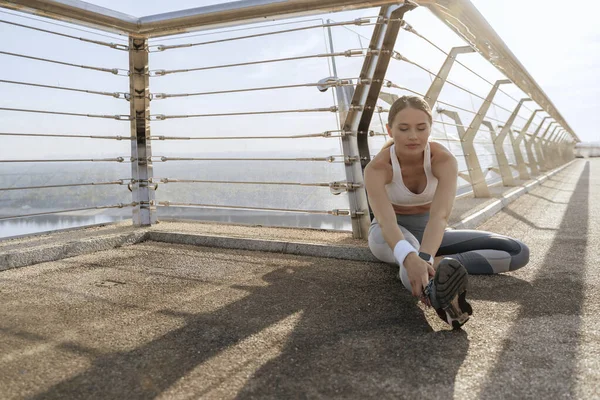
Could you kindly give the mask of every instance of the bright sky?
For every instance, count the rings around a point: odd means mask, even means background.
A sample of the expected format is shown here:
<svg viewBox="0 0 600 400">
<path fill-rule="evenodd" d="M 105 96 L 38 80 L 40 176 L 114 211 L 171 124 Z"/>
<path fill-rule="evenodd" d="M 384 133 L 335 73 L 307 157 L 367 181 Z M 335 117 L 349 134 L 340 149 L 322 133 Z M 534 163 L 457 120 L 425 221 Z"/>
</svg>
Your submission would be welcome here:
<svg viewBox="0 0 600 400">
<path fill-rule="evenodd" d="M 597 20 L 597 2 L 590 0 L 582 0 L 568 3 L 560 0 L 526 0 L 510 3 L 509 7 L 505 1 L 471 0 L 474 4 L 538 83 L 582 141 L 600 141 L 600 114 L 598 110 L 600 106 L 600 33 Z"/>
<path fill-rule="evenodd" d="M 597 77 L 600 72 L 600 33 L 595 27 L 595 14 L 580 1 L 575 8 L 557 0 L 528 0 L 519 2 L 519 9 L 502 1 L 472 0 L 480 11 L 549 97 L 582 141 L 600 141 L 596 128 L 600 123 Z M 151 70 L 187 68 L 328 52 L 326 31 L 318 29 L 254 40 L 154 53 L 150 56 Z M 276 63 L 240 68 L 230 68 L 172 75 L 151 79 L 151 92 L 184 93 L 239 88 L 314 82 L 329 75 L 329 63 L 327 57 L 288 63 Z M 284 135 L 315 133 L 338 128 L 335 113 L 292 113 L 262 116 L 191 118 L 152 122 L 153 135 L 191 136 Z M 180 115 L 258 110 L 321 108 L 333 105 L 332 92 L 320 93 L 311 87 L 292 92 L 276 91 L 228 95 L 202 96 L 152 101 L 152 114 Z M 127 53 L 6 25 L 0 23 L 0 35 L 12 37 L 0 50 L 93 66 L 128 68 Z M 0 74 L 2 79 L 102 91 L 128 91 L 128 78 L 103 73 L 1 55 Z M 113 98 L 0 83 L 0 107 L 41 109 L 96 114 L 129 114 L 128 102 Z M 0 111 L 4 132 L 129 135 L 129 123 L 107 119 L 57 116 Z M 45 142 L 3 137 L 0 149 L 0 159 L 14 158 L 17 149 L 27 148 L 31 157 L 55 158 L 89 151 L 106 156 L 128 155 L 128 142 L 88 141 L 74 147 L 69 139 L 55 139 Z M 142 16 L 202 6 L 201 2 L 193 0 L 145 1 L 142 8 L 139 1 L 93 0 L 93 4 L 136 16 Z M 421 33 L 446 50 L 465 44 L 424 8 L 419 8 L 406 15 L 407 21 Z M 237 150 L 312 149 L 316 156 L 340 154 L 339 140 L 314 140 L 290 146 L 289 141 L 227 141 L 227 148 Z M 436 73 L 445 56 L 415 36 L 403 31 L 395 48 L 408 58 Z M 401 86 L 425 93 L 432 77 L 413 66 L 393 60 L 386 77 Z M 195 141 L 182 143 L 155 143 L 153 155 L 167 155 L 180 152 L 223 151 L 223 142 Z M 470 110 L 477 110 L 482 100 L 446 84 L 440 99 Z M 449 78 L 482 96 L 486 96 L 490 86 L 460 67 L 455 67 Z M 335 52 L 368 45 L 368 41 L 345 28 L 333 28 Z M 1 19 L 109 42 L 113 39 L 63 28 L 0 12 Z M 463 62 L 490 81 L 503 78 L 499 72 L 477 54 L 460 56 Z M 266 31 L 262 28 L 238 32 L 186 37 L 176 40 L 161 37 L 150 44 L 188 43 Z M 515 104 L 507 95 L 499 94 L 488 116 L 504 121 Z M 362 58 L 337 58 L 339 77 L 357 77 Z M 339 21 L 377 15 L 377 8 L 324 16 Z M 321 23 L 309 17 L 299 19 L 306 22 L 267 28 L 273 30 Z M 514 126 L 521 127 L 536 105 L 528 103 L 529 109 L 523 109 Z M 513 84 L 503 90 L 516 99 L 526 97 Z M 446 125 L 437 125 L 438 135 L 456 136 L 456 132 Z M 354 31 L 368 37 L 372 27 L 350 27 Z M 464 123 L 468 123 L 473 114 L 460 112 Z M 381 144 L 385 139 L 377 137 L 374 142 Z M 437 120 L 450 122 L 437 114 Z"/>
<path fill-rule="evenodd" d="M 591 0 L 580 0 L 569 6 L 562 0 L 528 0 L 520 1 L 508 7 L 506 1 L 471 0 L 541 87 L 582 141 L 600 141 L 600 115 L 597 111 L 600 106 L 600 86 L 597 78 L 600 74 L 600 31 L 597 24 L 597 17 L 593 11 L 596 3 Z M 162 1 L 146 1 L 142 13 L 134 1 L 93 0 L 92 3 L 136 16 L 148 15 L 196 7 L 206 4 L 216 4 L 220 1 L 209 1 L 201 2 L 188 0 Z"/>
</svg>

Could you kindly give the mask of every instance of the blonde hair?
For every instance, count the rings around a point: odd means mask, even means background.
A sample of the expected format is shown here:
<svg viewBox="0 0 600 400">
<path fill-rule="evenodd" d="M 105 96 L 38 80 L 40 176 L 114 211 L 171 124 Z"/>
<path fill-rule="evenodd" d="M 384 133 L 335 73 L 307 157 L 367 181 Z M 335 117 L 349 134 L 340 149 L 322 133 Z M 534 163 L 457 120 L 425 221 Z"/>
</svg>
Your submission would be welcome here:
<svg viewBox="0 0 600 400">
<path fill-rule="evenodd" d="M 410 95 L 406 95 L 397 99 L 392 105 L 389 111 L 388 118 L 388 125 L 391 127 L 393 123 L 394 119 L 399 112 L 406 108 L 412 108 L 423 111 L 427 114 L 431 126 L 433 121 L 432 116 L 432 112 L 430 107 L 428 103 L 422 98 L 418 96 Z M 382 151 L 388 148 L 394 144 L 394 140 L 390 139 L 384 145 L 381 150 Z"/>
</svg>

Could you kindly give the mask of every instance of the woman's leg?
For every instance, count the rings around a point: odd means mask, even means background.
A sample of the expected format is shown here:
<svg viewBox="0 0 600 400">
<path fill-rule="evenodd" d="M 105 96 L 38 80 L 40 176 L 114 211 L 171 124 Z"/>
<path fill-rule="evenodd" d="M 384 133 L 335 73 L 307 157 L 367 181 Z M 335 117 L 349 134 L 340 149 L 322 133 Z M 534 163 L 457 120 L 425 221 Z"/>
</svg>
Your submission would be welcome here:
<svg viewBox="0 0 600 400">
<path fill-rule="evenodd" d="M 397 264 L 393 253 L 393 249 L 388 245 L 383 236 L 381 228 L 377 221 L 374 218 L 369 229 L 368 241 L 369 247 L 373 255 L 380 260 L 387 263 Z M 418 241 L 412 233 L 402 226 L 398 225 L 405 239 L 417 250 L 419 249 L 420 245 Z M 400 265 L 399 271 L 398 275 L 405 287 L 410 291 L 412 291 L 410 283 L 405 268 Z"/>
<path fill-rule="evenodd" d="M 449 230 L 444 233 L 442 242 L 436 256 L 444 256 L 456 259 L 464 265 L 469 274 L 492 274 L 516 270 L 526 265 L 529 260 L 529 249 L 525 244 L 518 240 L 505 236 L 484 231 L 468 230 Z"/>
<path fill-rule="evenodd" d="M 442 320 L 456 328 L 464 324 L 472 313 L 472 309 L 466 300 L 467 271 L 460 264 L 452 266 L 453 260 L 442 265 L 438 271 L 442 281 L 434 280 L 432 285 L 428 285 L 430 293 L 424 292 Z M 397 223 L 405 238 L 417 251 L 420 246 L 418 238 L 422 238 L 423 232 L 428 219 L 428 215 L 418 215 L 414 216 L 397 216 Z M 368 242 L 371 252 L 381 261 L 397 264 L 392 250 L 383 237 L 380 226 L 374 218 L 369 230 Z M 412 292 L 406 269 L 400 264 L 398 275 L 405 287 Z M 455 299 L 458 299 L 456 304 Z"/>
</svg>

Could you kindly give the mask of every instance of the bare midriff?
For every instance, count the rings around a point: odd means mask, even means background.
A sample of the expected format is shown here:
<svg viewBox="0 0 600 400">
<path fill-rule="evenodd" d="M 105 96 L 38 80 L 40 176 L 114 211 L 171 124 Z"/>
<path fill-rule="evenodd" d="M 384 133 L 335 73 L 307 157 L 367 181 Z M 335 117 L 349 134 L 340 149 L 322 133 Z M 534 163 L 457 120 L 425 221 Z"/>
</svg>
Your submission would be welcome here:
<svg viewBox="0 0 600 400">
<path fill-rule="evenodd" d="M 415 206 L 401 206 L 393 204 L 392 205 L 396 214 L 403 215 L 410 215 L 423 214 L 429 212 L 432 203 L 428 203 L 430 204 Z"/>
</svg>

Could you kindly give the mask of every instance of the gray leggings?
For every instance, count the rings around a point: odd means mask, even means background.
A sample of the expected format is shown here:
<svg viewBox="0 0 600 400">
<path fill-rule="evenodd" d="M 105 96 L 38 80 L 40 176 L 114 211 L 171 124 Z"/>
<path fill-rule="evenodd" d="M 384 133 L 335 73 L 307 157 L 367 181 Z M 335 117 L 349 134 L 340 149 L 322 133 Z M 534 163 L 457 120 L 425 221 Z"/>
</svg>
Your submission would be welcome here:
<svg viewBox="0 0 600 400">
<path fill-rule="evenodd" d="M 526 265 L 529 260 L 529 248 L 522 242 L 505 236 L 484 231 L 470 230 L 447 230 L 444 234 L 442 241 L 436 256 L 444 256 L 456 259 L 462 263 L 470 274 L 492 274 L 516 270 Z M 425 228 L 429 218 L 429 213 L 413 215 L 397 215 L 397 222 L 405 238 L 415 249 L 419 249 Z M 374 256 L 383 262 L 396 263 L 392 250 L 384 239 L 381 228 L 378 221 L 374 218 L 370 226 L 368 239 L 369 247 Z M 401 265 L 400 272 L 400 277 L 404 285 L 410 289 L 405 269 Z"/>
</svg>

